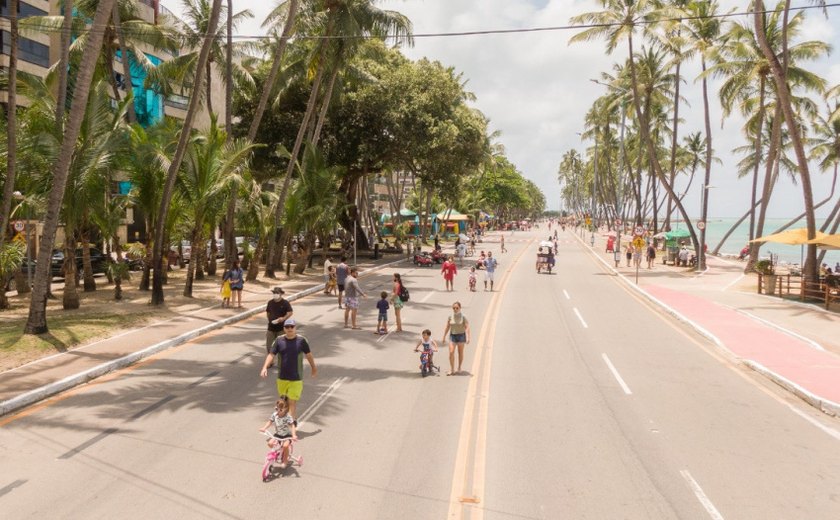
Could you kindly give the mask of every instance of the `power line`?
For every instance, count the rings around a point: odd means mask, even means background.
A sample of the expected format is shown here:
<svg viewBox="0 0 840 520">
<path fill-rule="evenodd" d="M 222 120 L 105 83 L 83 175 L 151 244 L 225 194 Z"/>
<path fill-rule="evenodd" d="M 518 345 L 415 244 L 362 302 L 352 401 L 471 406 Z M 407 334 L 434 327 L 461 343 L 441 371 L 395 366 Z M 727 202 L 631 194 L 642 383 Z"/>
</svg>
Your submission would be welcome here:
<svg viewBox="0 0 840 520">
<path fill-rule="evenodd" d="M 300 40 L 355 40 L 374 39 L 403 40 L 409 37 L 417 39 L 497 35 L 537 33 L 542 32 L 556 32 L 585 29 L 619 27 L 626 24 L 619 22 L 614 23 L 570 24 L 566 25 L 508 29 L 494 29 L 471 31 L 427 33 L 417 33 L 409 35 L 390 34 L 386 35 L 360 35 L 356 36 L 338 35 L 295 35 L 294 38 Z M 708 16 L 685 16 L 654 19 L 634 20 L 633 25 L 653 25 L 665 22 L 682 22 L 694 20 L 715 19 L 724 19 L 754 15 L 752 11 L 734 12 L 724 13 Z M 823 5 L 811 5 L 791 7 L 790 11 L 803 11 L 815 9 L 825 10 L 840 7 L 840 3 L 831 3 Z M 233 34 L 233 39 L 243 41 L 269 41 L 277 38 L 272 35 L 239 35 Z M 63 29 L 54 29 L 38 30 L 39 33 L 62 33 Z M 123 33 L 128 35 L 145 33 L 124 28 Z M 86 32 L 105 31 L 105 27 L 94 28 L 90 26 Z M 768 14 L 778 11 L 775 9 L 766 9 L 760 14 Z M 212 38 L 218 40 L 224 40 L 226 35 L 216 35 Z M 206 34 L 196 35 L 203 40 Z"/>
</svg>

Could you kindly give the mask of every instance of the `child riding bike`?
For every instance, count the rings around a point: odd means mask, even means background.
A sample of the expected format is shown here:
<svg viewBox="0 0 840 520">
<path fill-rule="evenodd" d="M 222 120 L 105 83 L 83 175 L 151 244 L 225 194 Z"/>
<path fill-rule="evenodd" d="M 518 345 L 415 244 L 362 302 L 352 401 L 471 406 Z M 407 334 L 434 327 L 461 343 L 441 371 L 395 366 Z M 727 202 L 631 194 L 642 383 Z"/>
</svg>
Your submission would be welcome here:
<svg viewBox="0 0 840 520">
<path fill-rule="evenodd" d="M 431 339 L 431 332 L 428 328 L 422 331 L 422 338 L 417 344 L 414 350 L 416 352 L 420 351 L 422 345 L 421 362 L 420 369 L 423 376 L 427 375 L 425 374 L 440 369 L 433 364 L 433 354 L 438 351 L 438 346 L 436 341 Z"/>
<path fill-rule="evenodd" d="M 276 447 L 278 442 L 282 444 L 282 454 L 280 458 L 283 461 L 278 467 L 285 470 L 289 459 L 291 442 L 297 440 L 297 436 L 295 422 L 294 418 L 289 414 L 289 405 L 287 396 L 283 395 L 275 402 L 275 410 L 265 424 L 259 431 L 263 433 L 273 424 L 275 429 L 273 436 L 267 440 L 268 445 L 272 448 Z"/>
</svg>

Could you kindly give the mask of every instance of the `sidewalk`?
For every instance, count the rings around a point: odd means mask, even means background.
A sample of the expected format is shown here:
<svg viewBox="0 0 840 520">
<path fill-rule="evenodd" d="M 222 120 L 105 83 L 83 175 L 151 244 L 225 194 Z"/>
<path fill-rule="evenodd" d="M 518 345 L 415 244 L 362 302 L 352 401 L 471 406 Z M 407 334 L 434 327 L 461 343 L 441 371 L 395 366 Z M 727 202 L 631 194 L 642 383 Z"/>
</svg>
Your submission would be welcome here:
<svg viewBox="0 0 840 520">
<path fill-rule="evenodd" d="M 697 273 L 688 269 L 663 265 L 659 256 L 651 270 L 644 259 L 638 273 L 638 286 L 635 281 L 637 269 L 628 266 L 622 253 L 619 267 L 615 268 L 613 253 L 605 253 L 605 238 L 596 233 L 594 252 L 605 264 L 646 297 L 732 354 L 741 362 L 772 380 L 828 414 L 840 417 L 840 313 L 828 312 L 818 306 L 784 300 L 778 297 L 757 294 L 757 275 L 743 273 L 744 263 L 708 256 L 706 273 Z M 587 232 L 585 241 L 576 235 L 588 249 L 592 236 Z"/>
<path fill-rule="evenodd" d="M 163 350 L 179 345 L 213 330 L 263 313 L 270 294 L 265 283 L 272 285 L 270 280 L 261 280 L 262 284 L 246 283 L 242 298 L 243 309 L 221 308 L 220 302 L 210 306 L 182 313 L 171 319 L 124 331 L 105 339 L 84 345 L 69 351 L 43 358 L 10 370 L 0 373 L 0 416 L 4 415 L 110 372 L 129 365 Z M 276 283 L 283 286 L 288 300 L 292 301 L 323 290 L 323 283 L 319 265 L 307 271 L 309 275 Z M 392 255 L 373 261 L 366 252 L 357 263 L 362 275 L 393 265 L 405 264 L 406 257 Z"/>
</svg>

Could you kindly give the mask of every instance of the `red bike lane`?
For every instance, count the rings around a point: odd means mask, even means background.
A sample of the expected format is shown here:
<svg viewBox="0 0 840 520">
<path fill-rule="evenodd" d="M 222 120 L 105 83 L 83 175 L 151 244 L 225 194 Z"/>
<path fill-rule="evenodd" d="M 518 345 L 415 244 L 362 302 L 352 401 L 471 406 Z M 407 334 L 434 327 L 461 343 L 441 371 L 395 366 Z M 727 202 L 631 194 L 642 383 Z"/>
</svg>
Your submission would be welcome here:
<svg viewBox="0 0 840 520">
<path fill-rule="evenodd" d="M 659 286 L 651 285 L 644 288 L 647 293 L 717 338 L 725 348 L 742 360 L 754 362 L 823 401 L 830 401 L 822 409 L 837 414 L 840 409 L 840 357 L 830 352 L 819 350 L 809 343 L 712 301 L 693 295 Z"/>
</svg>

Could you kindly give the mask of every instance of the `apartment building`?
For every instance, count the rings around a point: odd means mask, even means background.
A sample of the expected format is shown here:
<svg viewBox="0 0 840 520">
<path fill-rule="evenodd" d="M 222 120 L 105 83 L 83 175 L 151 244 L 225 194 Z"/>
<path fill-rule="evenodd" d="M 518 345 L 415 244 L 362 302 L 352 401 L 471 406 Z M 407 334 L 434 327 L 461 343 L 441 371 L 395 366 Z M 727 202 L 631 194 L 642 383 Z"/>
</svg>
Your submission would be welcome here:
<svg viewBox="0 0 840 520">
<path fill-rule="evenodd" d="M 141 124 L 149 126 L 159 121 L 165 116 L 184 120 L 189 102 L 189 92 L 178 93 L 165 97 L 153 89 L 144 87 L 146 76 L 143 68 L 131 63 L 132 85 L 135 101 L 135 111 Z M 18 57 L 18 70 L 42 77 L 46 75 L 50 66 L 59 61 L 60 43 L 58 34 L 21 34 L 19 38 Z M 61 15 L 61 3 L 57 0 L 19 0 L 19 19 L 34 16 Z M 176 16 L 160 4 L 159 0 L 137 0 L 140 17 L 145 21 L 156 24 L 176 20 Z M 8 18 L 9 0 L 0 0 L 0 67 L 7 68 L 10 49 L 10 36 Z M 213 89 L 211 100 L 215 111 L 223 120 L 225 107 L 223 88 Z M 169 53 L 149 48 L 143 50 L 149 60 L 156 65 L 174 58 Z M 128 88 L 122 75 L 121 54 L 118 50 L 114 57 L 114 68 L 117 82 L 124 91 Z M 195 128 L 209 127 L 210 117 L 206 110 L 202 110 L 196 115 Z M 0 103 L 6 103 L 7 93 L 0 89 Z M 25 105 L 27 100 L 20 98 L 19 105 Z M 214 76 L 221 78 L 220 74 Z"/>
</svg>

